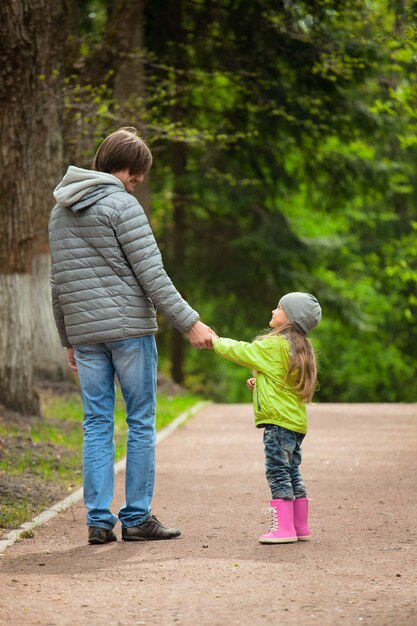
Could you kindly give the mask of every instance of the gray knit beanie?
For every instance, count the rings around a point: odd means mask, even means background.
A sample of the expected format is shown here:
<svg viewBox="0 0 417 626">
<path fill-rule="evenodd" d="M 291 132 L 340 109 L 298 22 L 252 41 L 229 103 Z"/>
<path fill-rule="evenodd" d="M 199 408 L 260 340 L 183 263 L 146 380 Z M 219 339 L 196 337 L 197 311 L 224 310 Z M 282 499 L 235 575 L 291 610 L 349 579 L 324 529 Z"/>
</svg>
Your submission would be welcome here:
<svg viewBox="0 0 417 626">
<path fill-rule="evenodd" d="M 296 329 L 306 335 L 316 326 L 318 325 L 322 317 L 322 313 L 321 308 L 316 298 L 311 294 L 299 292 L 293 292 L 285 295 L 280 299 L 279 304 L 282 308 L 290 321 Z"/>
</svg>

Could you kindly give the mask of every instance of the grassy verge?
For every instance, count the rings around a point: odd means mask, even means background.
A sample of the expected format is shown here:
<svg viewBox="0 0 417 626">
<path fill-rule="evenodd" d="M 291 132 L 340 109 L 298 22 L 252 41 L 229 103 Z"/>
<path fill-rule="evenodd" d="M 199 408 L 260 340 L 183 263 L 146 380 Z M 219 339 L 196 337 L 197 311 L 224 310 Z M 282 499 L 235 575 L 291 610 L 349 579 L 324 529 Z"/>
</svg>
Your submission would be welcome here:
<svg viewBox="0 0 417 626">
<path fill-rule="evenodd" d="M 41 511 L 67 495 L 81 485 L 82 473 L 82 423 L 83 411 L 78 391 L 73 390 L 64 394 L 43 390 L 41 394 L 42 417 L 36 416 L 22 416 L 9 412 L 4 412 L 0 416 L 0 535 L 30 519 Z M 157 403 L 157 431 L 202 399 L 189 394 L 169 395 L 158 392 Z M 118 389 L 116 397 L 114 438 L 116 448 L 115 461 L 121 459 L 125 454 L 127 428 L 125 420 L 124 402 Z"/>
</svg>

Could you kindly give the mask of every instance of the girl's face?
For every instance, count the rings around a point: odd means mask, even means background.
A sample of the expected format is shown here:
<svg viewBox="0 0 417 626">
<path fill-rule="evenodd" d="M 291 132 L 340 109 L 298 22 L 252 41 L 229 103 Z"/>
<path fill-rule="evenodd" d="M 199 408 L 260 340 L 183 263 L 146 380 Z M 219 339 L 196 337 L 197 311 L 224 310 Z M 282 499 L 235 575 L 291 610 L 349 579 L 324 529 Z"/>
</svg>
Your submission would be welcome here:
<svg viewBox="0 0 417 626">
<path fill-rule="evenodd" d="M 268 325 L 272 328 L 276 328 L 281 326 L 285 324 L 289 321 L 284 311 L 279 304 L 278 304 L 276 308 L 272 311 L 272 317 Z"/>
<path fill-rule="evenodd" d="M 112 172 L 112 174 L 121 180 L 125 188 L 128 193 L 132 193 L 134 191 L 136 184 L 143 182 L 144 178 L 144 174 L 138 175 L 134 175 L 130 174 L 129 170 L 128 169 L 117 172 Z"/>
</svg>

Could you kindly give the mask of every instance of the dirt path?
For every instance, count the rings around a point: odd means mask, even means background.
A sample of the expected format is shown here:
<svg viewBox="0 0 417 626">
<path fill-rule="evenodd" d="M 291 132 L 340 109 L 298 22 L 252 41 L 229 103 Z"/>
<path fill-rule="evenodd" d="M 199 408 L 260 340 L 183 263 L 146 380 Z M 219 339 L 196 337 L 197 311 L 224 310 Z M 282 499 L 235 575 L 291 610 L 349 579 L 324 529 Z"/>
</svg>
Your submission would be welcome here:
<svg viewBox="0 0 417 626">
<path fill-rule="evenodd" d="M 268 495 L 263 468 L 262 432 L 254 429 L 249 405 L 211 405 L 157 447 L 157 481 L 153 512 L 166 524 L 178 524 L 184 533 L 180 539 L 167 542 L 122 543 L 88 547 L 82 505 L 75 506 L 36 531 L 35 539 L 20 541 L 0 555 L 0 624 L 56 626 L 153 625 L 163 626 L 228 625 L 333 625 L 417 626 L 417 514 L 416 499 L 417 453 L 417 405 L 332 405 L 318 405 L 310 409 L 310 431 L 304 446 L 303 474 L 310 494 L 313 541 L 277 546 L 260 545 L 256 538 L 269 527 Z M 118 505 L 121 501 L 123 475 L 118 477 Z"/>
</svg>

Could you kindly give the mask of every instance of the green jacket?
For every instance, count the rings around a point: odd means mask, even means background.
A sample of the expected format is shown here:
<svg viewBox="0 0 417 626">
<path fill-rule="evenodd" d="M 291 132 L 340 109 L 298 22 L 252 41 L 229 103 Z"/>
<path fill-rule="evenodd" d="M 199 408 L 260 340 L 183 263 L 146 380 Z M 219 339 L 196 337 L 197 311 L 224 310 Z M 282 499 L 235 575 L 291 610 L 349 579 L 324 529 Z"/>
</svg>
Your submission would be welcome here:
<svg viewBox="0 0 417 626">
<path fill-rule="evenodd" d="M 283 383 L 288 367 L 290 355 L 288 339 L 281 335 L 274 335 L 269 338 L 251 343 L 224 338 L 217 338 L 213 344 L 215 352 L 220 356 L 239 365 L 256 370 L 256 382 L 253 394 L 253 403 L 256 427 L 260 427 L 266 424 L 275 424 L 287 429 L 304 434 L 307 432 L 307 418 L 305 405 L 299 398 L 289 381 Z"/>
</svg>

